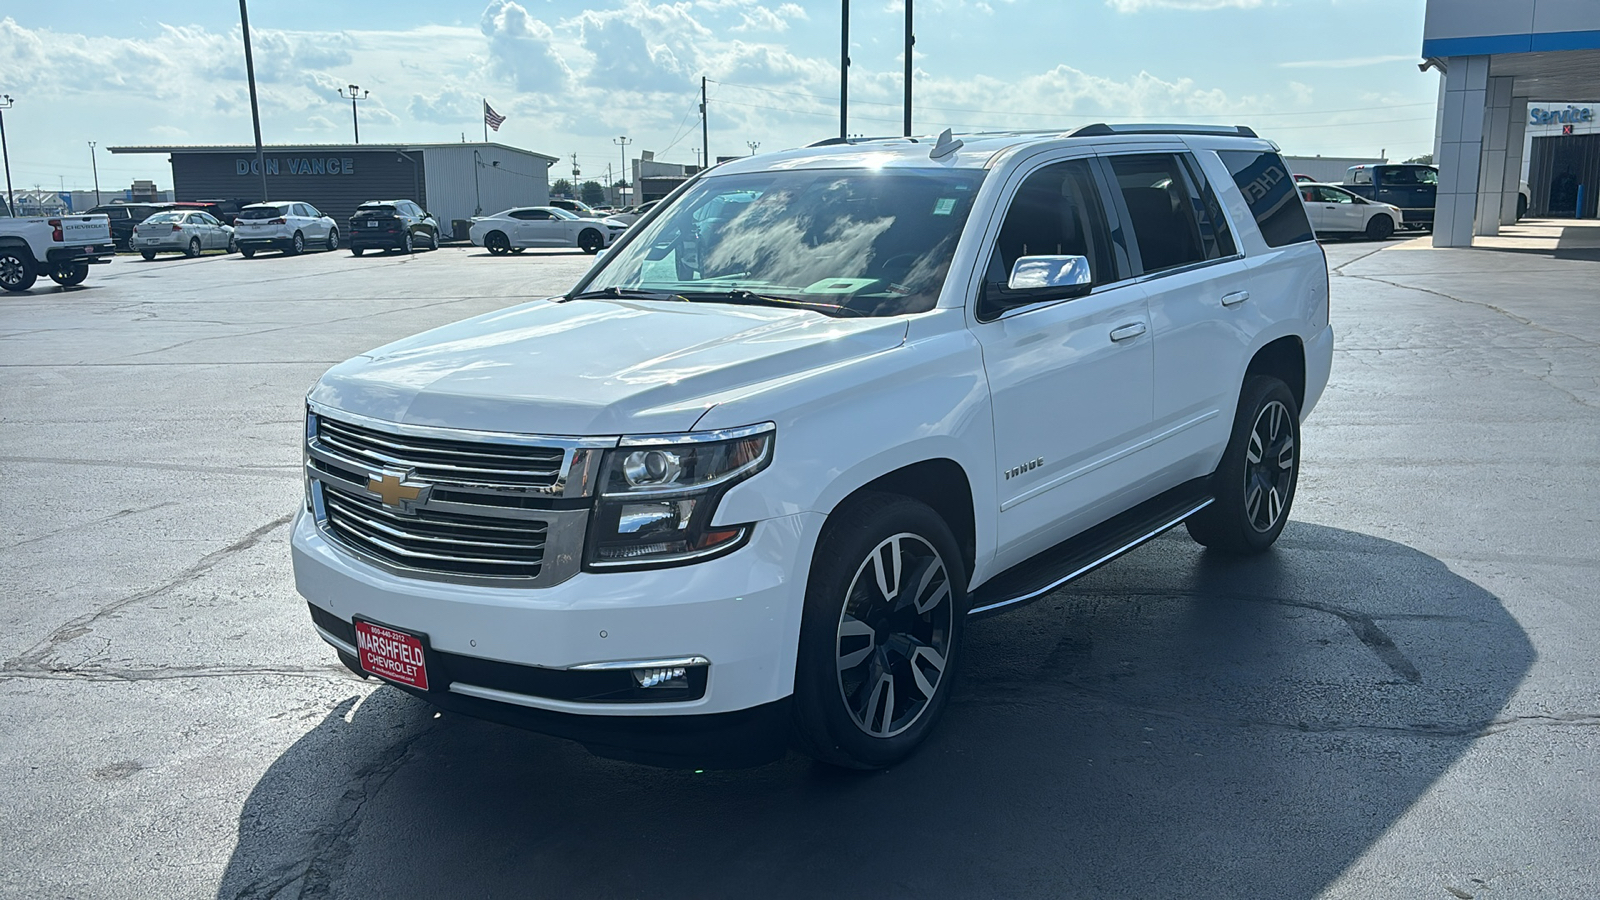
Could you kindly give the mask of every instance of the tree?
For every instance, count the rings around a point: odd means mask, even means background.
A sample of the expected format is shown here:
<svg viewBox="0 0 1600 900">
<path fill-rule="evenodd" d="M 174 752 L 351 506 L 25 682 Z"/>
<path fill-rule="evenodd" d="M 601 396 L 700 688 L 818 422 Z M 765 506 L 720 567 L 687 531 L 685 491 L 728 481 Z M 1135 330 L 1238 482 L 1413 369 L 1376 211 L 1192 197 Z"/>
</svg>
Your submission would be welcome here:
<svg viewBox="0 0 1600 900">
<path fill-rule="evenodd" d="M 1419 156 L 1404 160 L 1404 163 L 1411 164 L 1422 164 L 1431 165 L 1434 161 L 1433 153 L 1428 153 Z"/>
<path fill-rule="evenodd" d="M 550 185 L 550 194 L 554 196 L 571 197 L 573 193 L 572 183 L 567 178 L 559 178 Z"/>
<path fill-rule="evenodd" d="M 583 183 L 580 188 L 581 194 L 580 198 L 583 202 L 592 206 L 603 203 L 605 198 L 605 191 L 601 184 L 591 180 Z"/>
</svg>

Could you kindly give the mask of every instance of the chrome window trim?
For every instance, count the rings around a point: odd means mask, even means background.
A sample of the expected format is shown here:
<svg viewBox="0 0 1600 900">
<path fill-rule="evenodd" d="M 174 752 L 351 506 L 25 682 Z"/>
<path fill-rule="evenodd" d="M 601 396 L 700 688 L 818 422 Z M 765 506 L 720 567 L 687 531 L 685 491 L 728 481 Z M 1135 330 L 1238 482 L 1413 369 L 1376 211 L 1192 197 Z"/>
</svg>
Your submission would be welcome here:
<svg viewBox="0 0 1600 900">
<path fill-rule="evenodd" d="M 1144 283 L 1173 275 L 1194 271 L 1210 266 L 1239 261 L 1246 258 L 1244 253 L 1237 252 L 1231 255 L 1214 259 L 1209 259 L 1143 274 L 1134 279 L 1136 283 Z"/>
</svg>

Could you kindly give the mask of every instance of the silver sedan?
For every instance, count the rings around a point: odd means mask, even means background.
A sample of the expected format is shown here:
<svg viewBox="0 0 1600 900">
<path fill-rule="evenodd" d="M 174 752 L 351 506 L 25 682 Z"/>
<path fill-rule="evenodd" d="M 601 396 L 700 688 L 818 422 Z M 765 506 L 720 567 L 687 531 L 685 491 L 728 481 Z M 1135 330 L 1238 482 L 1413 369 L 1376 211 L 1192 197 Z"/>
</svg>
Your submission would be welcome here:
<svg viewBox="0 0 1600 900">
<path fill-rule="evenodd" d="M 236 248 L 233 229 L 204 211 L 169 210 L 154 214 L 135 226 L 130 243 L 132 249 L 139 251 L 146 260 L 152 260 L 158 252 L 180 252 L 191 258 L 199 256 L 204 250 L 223 250 L 231 254 Z"/>
</svg>

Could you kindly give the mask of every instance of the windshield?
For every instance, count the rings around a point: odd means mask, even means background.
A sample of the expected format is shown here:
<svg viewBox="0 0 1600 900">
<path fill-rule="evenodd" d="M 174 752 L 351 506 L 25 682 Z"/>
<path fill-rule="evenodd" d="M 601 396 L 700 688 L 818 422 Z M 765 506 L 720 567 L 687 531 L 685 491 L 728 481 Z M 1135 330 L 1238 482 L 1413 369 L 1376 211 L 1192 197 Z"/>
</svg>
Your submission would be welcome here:
<svg viewBox="0 0 1600 900">
<path fill-rule="evenodd" d="M 240 211 L 237 217 L 241 219 L 255 220 L 275 218 L 286 214 L 283 210 L 277 207 L 262 206 L 247 207 Z"/>
<path fill-rule="evenodd" d="M 712 177 L 699 182 L 605 264 L 583 293 L 644 291 L 695 302 L 726 302 L 792 305 L 834 315 L 887 316 L 921 312 L 933 308 L 983 174 L 973 170 L 925 169 L 776 171 Z"/>
</svg>

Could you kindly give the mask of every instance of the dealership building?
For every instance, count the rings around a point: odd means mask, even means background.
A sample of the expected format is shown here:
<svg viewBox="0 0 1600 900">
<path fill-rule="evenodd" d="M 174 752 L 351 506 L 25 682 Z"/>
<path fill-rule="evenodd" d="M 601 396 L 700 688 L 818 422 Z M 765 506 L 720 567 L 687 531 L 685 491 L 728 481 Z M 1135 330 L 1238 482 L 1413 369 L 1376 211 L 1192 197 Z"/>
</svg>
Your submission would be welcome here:
<svg viewBox="0 0 1600 900">
<path fill-rule="evenodd" d="M 1427 0 L 1421 66 L 1442 72 L 1436 120 L 1435 159 L 1440 168 L 1433 244 L 1442 247 L 1469 247 L 1475 235 L 1496 235 L 1501 225 L 1515 222 L 1522 174 L 1527 170 L 1531 193 L 1529 211 L 1535 215 L 1595 217 L 1600 189 L 1600 137 L 1590 125 L 1600 108 L 1600 97 L 1600 0 Z"/>
<path fill-rule="evenodd" d="M 343 225 L 361 202 L 369 200 L 411 199 L 432 213 L 449 231 L 452 222 L 517 206 L 545 205 L 549 200 L 548 169 L 558 158 L 497 143 L 441 143 L 437 144 L 349 144 L 269 145 L 262 148 L 268 199 L 305 201 Z M 125 146 L 108 148 L 118 154 L 154 153 L 169 154 L 176 200 L 234 200 L 242 203 L 262 201 L 262 178 L 253 144 L 232 146 Z"/>
</svg>

